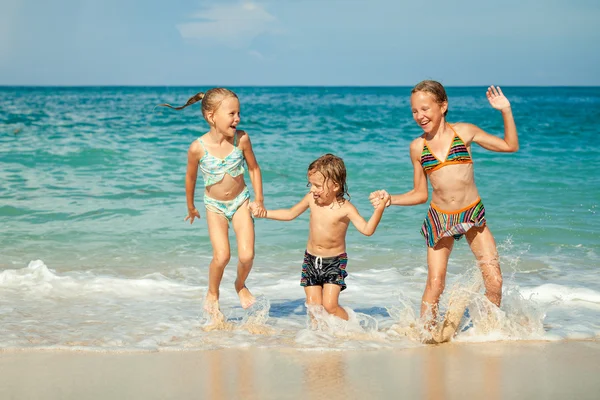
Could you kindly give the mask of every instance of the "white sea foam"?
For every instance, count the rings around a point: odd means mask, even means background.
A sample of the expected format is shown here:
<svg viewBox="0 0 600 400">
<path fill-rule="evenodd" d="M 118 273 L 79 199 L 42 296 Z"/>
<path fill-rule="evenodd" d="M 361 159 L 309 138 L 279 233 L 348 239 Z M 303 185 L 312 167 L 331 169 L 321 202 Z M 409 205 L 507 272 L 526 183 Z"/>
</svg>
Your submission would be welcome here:
<svg viewBox="0 0 600 400">
<path fill-rule="evenodd" d="M 349 287 L 339 298 L 350 317 L 349 321 L 339 320 L 318 307 L 312 310 L 315 323 L 307 316 L 303 291 L 299 286 L 297 271 L 254 271 L 248 282 L 258 300 L 256 306 L 246 311 L 241 308 L 233 289 L 233 274 L 226 274 L 223 284 L 221 303 L 225 324 L 218 329 L 207 329 L 202 310 L 202 301 L 205 291 L 205 281 L 191 285 L 156 272 L 130 279 L 95 274 L 91 271 L 60 273 L 38 260 L 21 269 L 6 269 L 0 273 L 0 346 L 7 348 L 59 348 L 100 350 L 104 351 L 200 349 L 257 346 L 316 349 L 381 348 L 418 346 L 426 336 L 418 313 L 423 277 L 420 271 L 402 275 L 394 268 L 357 272 L 348 281 Z M 480 278 L 479 271 L 472 269 L 467 273 L 449 277 L 450 284 L 440 303 L 442 316 L 452 294 L 460 293 L 469 303 L 457 334 L 452 340 L 464 341 L 588 339 L 598 337 L 597 312 L 600 295 L 594 290 L 546 284 L 533 288 L 522 289 L 508 283 L 505 288 L 502 309 L 495 309 L 480 292 L 472 289 Z M 577 316 L 577 323 L 566 323 L 569 314 Z M 180 268 L 178 277 L 186 279 Z M 271 285 L 258 285 L 262 281 Z"/>
<path fill-rule="evenodd" d="M 532 288 L 522 288 L 521 292 L 523 296 L 546 304 L 554 304 L 559 303 L 565 305 L 570 305 L 576 307 L 591 307 L 596 309 L 600 309 L 600 292 L 587 288 L 576 288 L 554 284 L 545 284 Z"/>
</svg>

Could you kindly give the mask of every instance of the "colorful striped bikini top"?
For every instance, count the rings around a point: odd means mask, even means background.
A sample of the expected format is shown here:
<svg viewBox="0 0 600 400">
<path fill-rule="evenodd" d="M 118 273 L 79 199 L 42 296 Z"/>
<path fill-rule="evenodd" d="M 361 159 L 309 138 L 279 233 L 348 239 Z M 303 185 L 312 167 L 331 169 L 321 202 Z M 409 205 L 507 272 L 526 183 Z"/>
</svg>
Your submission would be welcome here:
<svg viewBox="0 0 600 400">
<path fill-rule="evenodd" d="M 436 170 L 448 165 L 455 164 L 472 164 L 472 159 L 464 142 L 452 127 L 448 124 L 454 133 L 454 138 L 444 161 L 439 160 L 430 150 L 425 139 L 420 161 L 420 162 L 425 173 L 429 174 Z"/>
<path fill-rule="evenodd" d="M 205 187 L 215 184 L 223 180 L 226 173 L 233 177 L 236 177 L 245 173 L 243 152 L 237 147 L 237 131 L 234 138 L 234 147 L 231 153 L 222 159 L 214 156 L 209 153 L 200 138 L 197 139 L 204 150 L 204 154 L 199 163 L 199 170 L 201 171 L 203 178 Z"/>
</svg>

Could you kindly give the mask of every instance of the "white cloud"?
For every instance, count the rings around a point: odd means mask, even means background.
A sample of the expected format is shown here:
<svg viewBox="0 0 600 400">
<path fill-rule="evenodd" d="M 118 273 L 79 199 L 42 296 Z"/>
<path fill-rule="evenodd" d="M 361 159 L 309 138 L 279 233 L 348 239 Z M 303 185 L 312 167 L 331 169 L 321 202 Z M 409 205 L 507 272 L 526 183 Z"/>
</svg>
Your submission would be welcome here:
<svg viewBox="0 0 600 400">
<path fill-rule="evenodd" d="M 190 17 L 195 21 L 178 24 L 177 28 L 184 39 L 205 41 L 211 44 L 217 43 L 236 48 L 247 48 L 255 37 L 264 34 L 275 34 L 280 32 L 277 18 L 268 12 L 262 5 L 253 2 L 243 1 L 239 3 L 224 5 L 215 5 L 200 11 Z"/>
<path fill-rule="evenodd" d="M 248 53 L 249 55 L 261 60 L 264 60 L 265 58 L 263 54 L 255 50 L 249 50 Z"/>
</svg>

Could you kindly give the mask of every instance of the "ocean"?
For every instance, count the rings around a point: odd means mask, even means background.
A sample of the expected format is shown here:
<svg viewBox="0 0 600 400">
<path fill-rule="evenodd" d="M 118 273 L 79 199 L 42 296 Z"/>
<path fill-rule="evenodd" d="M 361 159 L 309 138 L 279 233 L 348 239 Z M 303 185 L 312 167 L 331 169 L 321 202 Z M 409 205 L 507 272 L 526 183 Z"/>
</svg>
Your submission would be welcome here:
<svg viewBox="0 0 600 400">
<path fill-rule="evenodd" d="M 324 350 L 395 348 L 421 346 L 414 329 L 427 273 L 425 243 L 419 232 L 428 206 L 388 207 L 374 236 L 364 237 L 350 225 L 347 241 L 349 278 L 339 302 L 350 311 L 351 320 L 345 324 L 330 320 L 326 329 L 309 330 L 303 290 L 298 283 L 308 232 L 308 213 L 291 222 L 256 220 L 256 258 L 247 285 L 259 301 L 249 312 L 241 309 L 233 285 L 236 268 L 235 236 L 231 230 L 232 256 L 221 286 L 221 307 L 229 324 L 222 330 L 207 330 L 202 310 L 211 252 L 198 179 L 197 204 L 203 218 L 192 225 L 185 223 L 186 209 L 184 182 L 188 144 L 209 129 L 196 105 L 179 112 L 154 106 L 160 103 L 182 104 L 203 87 L 0 87 L 0 349 L 55 349 L 105 351 L 154 351 L 258 347 Z M 447 292 L 458 291 L 469 297 L 469 305 L 455 341 L 558 340 L 600 339 L 600 148 L 599 144 L 600 87 L 502 87 L 511 102 L 520 137 L 520 150 L 513 154 L 493 153 L 473 145 L 476 182 L 487 211 L 487 221 L 497 241 L 504 278 L 504 302 L 490 323 L 482 293 L 472 289 L 480 277 L 465 239 L 456 243 L 448 268 Z M 306 169 L 310 162 L 328 151 L 342 157 L 347 165 L 350 198 L 366 219 L 373 213 L 367 195 L 378 188 L 397 194 L 412 189 L 412 167 L 408 154 L 409 142 L 421 133 L 409 110 L 410 87 L 233 87 L 242 105 L 240 129 L 248 131 L 263 174 L 265 205 L 270 209 L 293 206 L 306 192 Z M 501 114 L 488 106 L 484 87 L 449 87 L 449 122 L 471 122 L 491 133 L 503 134 Z"/>
</svg>

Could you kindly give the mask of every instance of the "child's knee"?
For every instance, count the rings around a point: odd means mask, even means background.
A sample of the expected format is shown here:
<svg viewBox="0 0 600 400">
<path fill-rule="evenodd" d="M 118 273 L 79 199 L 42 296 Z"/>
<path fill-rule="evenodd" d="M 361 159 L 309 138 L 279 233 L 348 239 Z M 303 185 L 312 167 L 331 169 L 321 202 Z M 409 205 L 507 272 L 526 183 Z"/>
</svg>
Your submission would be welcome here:
<svg viewBox="0 0 600 400">
<path fill-rule="evenodd" d="M 499 262 L 499 258 L 496 256 L 492 256 L 484 258 L 478 260 L 478 263 L 483 275 L 484 282 L 486 286 L 495 287 L 502 287 L 503 280 Z"/>
<path fill-rule="evenodd" d="M 223 267 L 227 265 L 230 260 L 230 253 L 227 251 L 222 251 L 218 250 L 213 252 L 213 260 L 214 264 L 220 267 Z"/>
<path fill-rule="evenodd" d="M 477 257 L 477 263 L 480 268 L 484 270 L 488 270 L 499 269 L 500 264 L 499 261 L 499 256 L 497 252 L 493 252 L 486 254 L 482 254 Z"/>
<path fill-rule="evenodd" d="M 323 304 L 324 309 L 330 314 L 335 314 L 339 307 L 338 303 L 336 302 L 329 302 Z"/>
<path fill-rule="evenodd" d="M 239 262 L 243 265 L 250 265 L 253 263 L 254 257 L 255 256 L 254 251 L 250 250 L 251 251 L 246 251 L 239 254 L 238 256 Z"/>
<path fill-rule="evenodd" d="M 331 299 L 324 298 L 323 301 L 323 306 L 326 311 L 330 314 L 335 314 L 339 307 L 338 299 L 337 297 L 335 298 L 329 298 Z"/>
<path fill-rule="evenodd" d="M 442 275 L 429 275 L 427 281 L 426 285 L 428 290 L 437 293 L 441 294 L 444 290 L 445 286 L 445 277 Z"/>
</svg>

